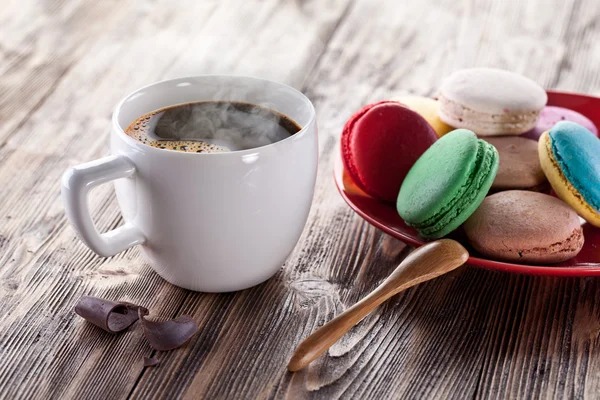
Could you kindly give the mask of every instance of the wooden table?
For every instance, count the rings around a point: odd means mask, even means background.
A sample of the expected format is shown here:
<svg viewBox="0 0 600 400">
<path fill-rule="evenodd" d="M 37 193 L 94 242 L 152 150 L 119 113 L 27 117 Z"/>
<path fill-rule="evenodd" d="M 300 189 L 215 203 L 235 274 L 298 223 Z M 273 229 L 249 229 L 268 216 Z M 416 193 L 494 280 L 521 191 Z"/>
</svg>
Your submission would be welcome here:
<svg viewBox="0 0 600 400">
<path fill-rule="evenodd" d="M 348 116 L 366 103 L 406 93 L 434 95 L 442 78 L 458 68 L 482 65 L 506 68 L 529 76 L 549 88 L 600 94 L 600 2 L 596 0 L 533 0 L 529 1 L 423 0 L 416 1 L 328 0 L 77 1 L 4 0 L 0 12 L 0 357 L 0 397 L 9 399 L 240 398 L 590 398 L 600 397 L 600 281 L 511 275 L 467 267 L 398 295 L 371 315 L 306 371 L 290 375 L 284 367 L 295 346 L 312 331 L 372 290 L 412 249 L 369 226 L 343 203 L 332 182 L 332 168 L 341 129 Z M 110 110 L 122 96 L 141 86 L 166 78 L 211 73 L 253 74 L 281 81 L 303 90 L 317 106 L 320 132 L 320 169 L 314 203 L 306 229 L 293 254 L 275 277 L 252 289 L 230 294 L 201 294 L 177 288 L 160 279 L 140 258 L 138 248 L 108 259 L 96 256 L 76 238 L 64 215 L 59 186 L 60 175 L 68 167 L 107 154 Z M 136 328 L 119 335 L 110 335 L 84 322 L 71 311 L 81 294 L 141 303 L 163 318 L 190 313 L 202 328 L 187 346 L 171 352 L 154 353 Z M 111 186 L 97 188 L 90 200 L 99 229 L 106 230 L 122 223 Z M 143 369 L 142 357 L 155 354 L 161 366 Z"/>
</svg>

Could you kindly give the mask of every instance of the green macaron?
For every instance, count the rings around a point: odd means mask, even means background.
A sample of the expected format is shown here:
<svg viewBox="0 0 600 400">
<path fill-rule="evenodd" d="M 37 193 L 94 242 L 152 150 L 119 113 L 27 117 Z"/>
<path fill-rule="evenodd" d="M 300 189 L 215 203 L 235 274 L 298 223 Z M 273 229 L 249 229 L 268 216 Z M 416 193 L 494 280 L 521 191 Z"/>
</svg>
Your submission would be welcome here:
<svg viewBox="0 0 600 400">
<path fill-rule="evenodd" d="M 434 143 L 414 164 L 403 182 L 397 200 L 397 211 L 407 224 L 417 229 L 423 237 L 433 239 L 443 237 L 457 228 L 476 210 L 487 194 L 495 178 L 498 169 L 499 155 L 494 146 L 480 139 L 471 131 L 464 129 L 457 129 L 447 134 Z"/>
</svg>

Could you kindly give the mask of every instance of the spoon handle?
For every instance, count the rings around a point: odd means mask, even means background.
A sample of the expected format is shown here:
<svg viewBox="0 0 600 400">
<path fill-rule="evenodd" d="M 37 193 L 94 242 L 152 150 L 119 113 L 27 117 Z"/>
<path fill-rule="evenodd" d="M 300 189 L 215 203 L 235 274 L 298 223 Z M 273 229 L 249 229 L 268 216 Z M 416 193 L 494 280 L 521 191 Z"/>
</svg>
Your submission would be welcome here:
<svg viewBox="0 0 600 400">
<path fill-rule="evenodd" d="M 387 297 L 377 296 L 371 296 L 376 293 L 374 292 L 369 295 L 318 329 L 305 339 L 296 349 L 288 365 L 288 370 L 293 372 L 302 369 L 322 354 L 355 325 L 387 299 Z"/>
<path fill-rule="evenodd" d="M 322 326 L 300 343 L 288 364 L 288 370 L 293 372 L 302 369 L 322 354 L 355 325 L 382 303 L 396 294 L 419 283 L 429 280 L 453 270 L 466 262 L 468 258 L 468 253 L 461 245 L 454 241 L 443 239 L 423 246 L 415 250 L 406 258 L 402 262 L 383 283 L 367 296 L 329 322 Z"/>
</svg>

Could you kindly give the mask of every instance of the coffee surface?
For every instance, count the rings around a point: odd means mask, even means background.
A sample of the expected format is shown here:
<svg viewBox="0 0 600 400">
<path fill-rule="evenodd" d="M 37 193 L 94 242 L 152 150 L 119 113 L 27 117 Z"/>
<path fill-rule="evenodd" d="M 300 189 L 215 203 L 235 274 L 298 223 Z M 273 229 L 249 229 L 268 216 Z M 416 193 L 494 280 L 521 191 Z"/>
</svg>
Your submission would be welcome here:
<svg viewBox="0 0 600 400">
<path fill-rule="evenodd" d="M 140 142 L 158 148 L 186 152 L 208 153 L 246 150 L 271 144 L 289 137 L 302 129 L 298 124 L 288 117 L 271 109 L 249 103 L 226 101 L 205 101 L 172 106 L 146 114 L 138 118 L 126 129 L 125 133 Z"/>
</svg>

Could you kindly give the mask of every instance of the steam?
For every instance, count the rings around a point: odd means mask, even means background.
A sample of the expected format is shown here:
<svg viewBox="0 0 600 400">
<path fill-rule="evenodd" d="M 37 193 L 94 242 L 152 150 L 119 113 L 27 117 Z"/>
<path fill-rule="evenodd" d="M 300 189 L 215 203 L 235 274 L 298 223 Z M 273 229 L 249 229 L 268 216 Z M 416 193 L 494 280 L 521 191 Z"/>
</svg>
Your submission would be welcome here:
<svg viewBox="0 0 600 400">
<path fill-rule="evenodd" d="M 149 138 L 153 140 L 184 141 L 200 141 L 226 147 L 233 151 L 249 149 L 264 146 L 279 141 L 288 137 L 299 130 L 298 126 L 288 118 L 268 108 L 248 103 L 225 101 L 205 101 L 207 102 L 192 103 L 171 107 L 156 114 L 152 120 L 147 133 Z"/>
</svg>

